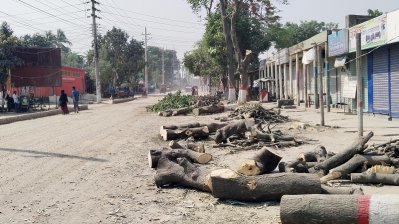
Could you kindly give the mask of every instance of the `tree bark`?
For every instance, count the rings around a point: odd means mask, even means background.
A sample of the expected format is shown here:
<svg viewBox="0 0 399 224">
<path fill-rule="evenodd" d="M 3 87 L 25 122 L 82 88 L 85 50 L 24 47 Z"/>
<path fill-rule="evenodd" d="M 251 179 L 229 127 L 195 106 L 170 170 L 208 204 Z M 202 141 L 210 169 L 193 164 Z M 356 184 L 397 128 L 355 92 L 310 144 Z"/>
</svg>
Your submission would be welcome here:
<svg viewBox="0 0 399 224">
<path fill-rule="evenodd" d="M 172 115 L 173 112 L 169 110 L 168 111 L 164 111 L 158 112 L 159 117 L 160 116 L 167 117 L 173 116 Z"/>
<path fill-rule="evenodd" d="M 397 223 L 399 216 L 395 209 L 399 206 L 399 199 L 398 195 L 373 195 L 369 196 L 359 195 L 283 195 L 280 205 L 280 216 L 282 224 L 317 224 L 321 223 L 326 224 L 336 224 L 381 223 Z"/>
<path fill-rule="evenodd" d="M 287 162 L 281 162 L 278 164 L 279 172 L 296 173 L 309 173 L 308 167 L 307 166 L 305 162 L 300 158 L 296 159 L 298 160 Z"/>
<path fill-rule="evenodd" d="M 323 185 L 321 185 L 322 190 L 322 194 L 344 194 L 349 195 L 354 194 L 359 195 L 363 195 L 363 190 L 360 188 L 342 187 L 331 187 Z"/>
<path fill-rule="evenodd" d="M 226 105 L 214 105 L 201 107 L 197 108 L 194 108 L 193 111 L 192 111 L 195 116 L 198 116 L 206 114 L 212 114 L 225 112 L 225 111 L 233 109 L 236 107 L 236 104 L 230 104 Z"/>
<path fill-rule="evenodd" d="M 352 173 L 351 176 L 351 180 L 353 183 L 370 184 L 382 184 L 399 186 L 399 174 L 393 174 L 373 173 Z"/>
<path fill-rule="evenodd" d="M 268 173 L 274 170 L 277 166 L 282 158 L 276 151 L 270 148 L 264 147 L 256 153 L 251 160 L 248 160 L 238 166 L 240 167 L 237 168 L 237 172 L 248 176 L 260 175 L 261 174 Z"/>
<path fill-rule="evenodd" d="M 168 149 L 164 150 L 149 150 L 148 157 L 149 164 L 150 168 L 157 168 L 158 166 L 158 161 L 162 158 L 164 157 L 173 162 L 176 162 L 178 158 L 185 158 L 193 162 L 201 164 L 205 164 L 209 162 L 212 158 L 212 155 L 207 153 L 199 153 L 191 150 L 179 149 L 166 150 Z"/>
<path fill-rule="evenodd" d="M 231 123 L 222 128 L 217 130 L 215 137 L 215 142 L 218 144 L 225 141 L 231 136 L 235 134 L 243 134 L 251 127 L 255 124 L 255 120 L 253 119 L 249 119 L 245 120 L 242 120 Z"/>
<path fill-rule="evenodd" d="M 165 129 L 160 131 L 160 134 L 164 141 L 175 140 L 185 138 L 187 137 L 186 133 L 187 129 L 179 129 L 177 130 Z"/>
<path fill-rule="evenodd" d="M 365 144 L 368 142 L 373 135 L 373 132 L 369 132 L 367 135 L 358 139 L 350 146 L 341 152 L 322 162 L 314 167 L 317 170 L 321 170 L 325 173 L 326 173 L 331 169 L 336 167 L 344 163 L 350 159 L 356 154 L 362 153 L 364 149 Z"/>
<path fill-rule="evenodd" d="M 157 187 L 178 185 L 190 187 L 203 191 L 207 192 L 211 192 L 211 189 L 209 185 L 209 177 L 206 176 L 210 173 L 206 170 L 193 164 L 185 158 L 181 158 L 177 159 L 177 163 L 169 160 L 163 156 L 159 161 L 158 167 L 159 167 L 155 176 L 155 183 Z"/>
<path fill-rule="evenodd" d="M 325 183 L 330 180 L 337 179 L 343 176 L 349 175 L 350 173 L 354 171 L 361 166 L 367 161 L 367 165 L 371 165 L 369 166 L 385 163 L 389 163 L 390 161 L 389 157 L 385 155 L 364 155 L 356 154 L 349 160 L 343 164 L 335 168 L 330 170 L 329 174 L 321 178 L 321 183 Z"/>
<path fill-rule="evenodd" d="M 168 143 L 170 144 L 168 144 L 171 149 L 183 149 L 183 145 L 182 147 L 177 141 L 173 140 Z"/>
<path fill-rule="evenodd" d="M 277 173 L 255 176 L 244 176 L 228 169 L 223 169 L 221 170 L 212 171 L 210 176 L 212 185 L 212 193 L 216 198 L 237 200 L 244 201 L 261 201 L 280 200 L 281 197 L 286 194 L 317 194 L 321 193 L 321 187 L 319 179 L 316 175 L 308 174 Z"/>
</svg>

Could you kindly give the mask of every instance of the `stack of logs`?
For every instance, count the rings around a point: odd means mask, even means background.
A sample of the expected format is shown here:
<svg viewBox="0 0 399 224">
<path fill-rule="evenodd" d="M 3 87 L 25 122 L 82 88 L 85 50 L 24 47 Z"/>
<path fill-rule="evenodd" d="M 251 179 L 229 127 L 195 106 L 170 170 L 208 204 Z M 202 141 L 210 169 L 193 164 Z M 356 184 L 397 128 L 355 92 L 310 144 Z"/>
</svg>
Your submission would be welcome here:
<svg viewBox="0 0 399 224">
<path fill-rule="evenodd" d="M 321 146 L 318 147 L 312 152 L 303 153 L 294 161 L 279 164 L 279 170 L 286 172 L 311 173 L 316 173 L 320 176 L 321 183 L 326 183 L 331 180 L 349 177 L 353 183 L 372 184 L 378 184 L 399 185 L 399 175 L 396 168 L 399 168 L 399 155 L 398 144 L 399 140 L 392 141 L 367 148 L 366 144 L 373 135 L 373 131 L 364 137 L 359 138 L 356 142 L 341 152 L 336 154 L 327 152 L 325 148 Z"/>
</svg>

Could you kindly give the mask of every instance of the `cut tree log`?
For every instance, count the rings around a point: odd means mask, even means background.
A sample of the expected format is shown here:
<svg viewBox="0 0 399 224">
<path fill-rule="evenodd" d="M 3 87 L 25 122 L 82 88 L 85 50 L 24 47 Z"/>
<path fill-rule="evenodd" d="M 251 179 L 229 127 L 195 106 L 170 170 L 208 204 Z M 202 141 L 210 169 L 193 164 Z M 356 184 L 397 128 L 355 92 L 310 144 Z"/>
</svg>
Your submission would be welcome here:
<svg viewBox="0 0 399 224">
<path fill-rule="evenodd" d="M 195 139 L 203 139 L 208 138 L 209 134 L 209 131 L 207 126 L 202 127 L 192 128 L 187 129 L 185 133 L 187 137 L 193 137 Z"/>
<path fill-rule="evenodd" d="M 235 109 L 238 106 L 235 104 L 230 104 L 226 105 L 216 105 L 206 106 L 192 109 L 194 110 L 192 111 L 195 116 L 198 116 L 206 114 L 210 114 L 221 113 L 226 111 Z"/>
<path fill-rule="evenodd" d="M 160 150 L 152 149 L 154 150 L 149 150 L 148 157 L 149 164 L 150 168 L 157 168 L 158 164 L 158 162 L 161 158 L 165 157 L 173 162 L 176 162 L 178 158 L 186 158 L 191 161 L 197 163 L 201 164 L 205 164 L 209 162 L 212 158 L 212 155 L 207 153 L 199 153 L 194 151 L 182 149 L 172 149 L 170 150 L 166 149 Z"/>
<path fill-rule="evenodd" d="M 301 152 L 300 157 L 304 160 L 302 161 L 309 162 L 321 162 L 325 160 L 327 155 L 327 152 L 324 146 L 318 145 L 313 151 L 302 153 Z"/>
<path fill-rule="evenodd" d="M 170 186 L 178 185 L 190 187 L 203 191 L 207 192 L 211 192 L 211 189 L 209 185 L 209 171 L 201 167 L 195 165 L 185 158 L 178 158 L 177 163 L 172 161 L 165 157 L 162 157 L 158 163 L 158 169 L 155 176 L 155 183 L 157 187 Z"/>
<path fill-rule="evenodd" d="M 225 122 L 226 123 L 213 123 L 205 124 L 201 124 L 201 126 L 206 126 L 208 127 L 209 133 L 213 133 L 217 131 L 218 129 L 222 128 L 227 125 L 229 124 Z"/>
<path fill-rule="evenodd" d="M 183 145 L 182 147 L 176 140 L 171 140 L 168 145 L 170 145 L 168 146 L 172 149 L 183 149 Z"/>
<path fill-rule="evenodd" d="M 363 191 L 361 188 L 343 187 L 330 187 L 325 185 L 321 185 L 322 190 L 322 194 L 345 194 L 350 195 L 352 194 L 363 195 Z"/>
<path fill-rule="evenodd" d="M 343 164 L 330 170 L 329 174 L 321 178 L 321 183 L 326 183 L 327 181 L 340 178 L 340 177 L 348 175 L 364 164 L 366 161 L 369 166 L 385 163 L 389 163 L 390 161 L 389 157 L 385 155 L 364 155 L 356 154 L 349 160 Z"/>
<path fill-rule="evenodd" d="M 179 125 L 162 125 L 160 128 L 160 132 L 161 132 L 166 129 L 174 130 L 178 129 L 193 128 L 203 126 L 199 123 L 197 122 L 195 123 L 191 123 Z"/>
<path fill-rule="evenodd" d="M 197 144 L 190 142 L 189 141 L 186 145 L 187 149 L 188 149 L 201 153 L 205 153 L 205 148 L 204 144 Z"/>
<path fill-rule="evenodd" d="M 172 116 L 185 115 L 186 115 L 191 112 L 192 112 L 192 108 L 186 107 L 185 108 L 181 108 L 173 110 L 172 112 Z"/>
<path fill-rule="evenodd" d="M 158 114 L 159 116 L 168 117 L 172 116 L 172 111 L 170 110 L 166 111 L 164 111 L 158 112 Z"/>
<path fill-rule="evenodd" d="M 373 132 L 369 132 L 366 136 L 358 138 L 353 144 L 341 152 L 333 156 L 318 164 L 313 168 L 316 170 L 322 170 L 326 174 L 329 170 L 341 165 L 350 159 L 356 154 L 359 154 L 363 152 L 365 144 L 369 141 L 374 134 Z"/>
<path fill-rule="evenodd" d="M 215 142 L 218 144 L 222 142 L 225 142 L 227 139 L 228 138 L 233 135 L 238 135 L 243 134 L 251 127 L 255 124 L 255 120 L 253 119 L 245 119 L 235 122 L 231 123 L 222 128 L 217 130 L 216 133 L 215 138 Z"/>
<path fill-rule="evenodd" d="M 298 158 L 297 160 L 293 161 L 285 162 L 281 162 L 278 164 L 279 170 L 279 172 L 296 173 L 309 173 L 308 168 L 305 162 L 303 162 L 302 158 Z"/>
<path fill-rule="evenodd" d="M 370 196 L 358 195 L 283 195 L 280 205 L 280 216 L 282 224 L 314 224 L 318 223 L 329 224 L 370 224 L 384 224 L 397 223 L 399 219 L 399 212 L 396 211 L 399 209 L 399 195 L 374 195 Z"/>
<path fill-rule="evenodd" d="M 277 166 L 282 158 L 276 151 L 272 149 L 267 147 L 264 147 L 256 153 L 251 160 L 248 160 L 238 166 L 240 167 L 237 168 L 237 172 L 248 176 L 260 175 L 261 174 L 268 173 L 274 170 Z"/>
<path fill-rule="evenodd" d="M 227 169 L 212 171 L 210 176 L 212 185 L 212 195 L 217 198 L 244 201 L 261 201 L 280 200 L 281 197 L 286 194 L 317 194 L 321 193 L 321 185 L 317 175 L 309 174 L 277 173 L 254 176 L 248 176 L 240 175 L 234 171 Z"/>
<path fill-rule="evenodd" d="M 160 131 L 160 134 L 163 139 L 163 140 L 167 141 L 171 140 L 175 140 L 185 138 L 187 137 L 186 133 L 187 129 L 182 129 L 174 130 L 168 129 L 164 129 Z"/>
<path fill-rule="evenodd" d="M 399 186 L 399 174 L 393 174 L 373 173 L 351 173 L 351 180 L 353 183 L 370 184 L 379 184 L 394 185 Z"/>
</svg>

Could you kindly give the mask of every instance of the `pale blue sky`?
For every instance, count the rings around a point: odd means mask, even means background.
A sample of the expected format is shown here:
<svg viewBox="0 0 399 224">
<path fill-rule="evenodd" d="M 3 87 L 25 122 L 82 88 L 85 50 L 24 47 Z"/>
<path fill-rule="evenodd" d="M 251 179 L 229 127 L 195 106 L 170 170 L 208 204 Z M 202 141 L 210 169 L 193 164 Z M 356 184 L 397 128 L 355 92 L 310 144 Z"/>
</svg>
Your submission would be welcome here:
<svg viewBox="0 0 399 224">
<path fill-rule="evenodd" d="M 102 4 L 98 7 L 103 11 L 98 14 L 103 18 L 98 21 L 100 33 L 104 33 L 114 25 L 127 31 L 130 35 L 139 40 L 143 39 L 144 26 L 147 26 L 152 38 L 148 44 L 177 50 L 180 59 L 185 52 L 191 50 L 194 43 L 200 39 L 204 30 L 203 19 L 194 14 L 185 0 L 96 0 Z M 0 21 L 8 21 L 18 36 L 49 30 L 55 31 L 58 27 L 63 29 L 73 44 L 72 48 L 76 51 L 83 53 L 89 49 L 91 44 L 91 19 L 86 17 L 90 14 L 84 10 L 89 9 L 88 0 L 1 0 Z M 302 20 L 315 20 L 338 23 L 344 27 L 344 17 L 348 14 L 364 14 L 368 8 L 377 9 L 385 12 L 394 10 L 399 8 L 399 0 L 290 0 L 290 5 L 280 5 L 282 21 L 298 22 Z"/>
</svg>

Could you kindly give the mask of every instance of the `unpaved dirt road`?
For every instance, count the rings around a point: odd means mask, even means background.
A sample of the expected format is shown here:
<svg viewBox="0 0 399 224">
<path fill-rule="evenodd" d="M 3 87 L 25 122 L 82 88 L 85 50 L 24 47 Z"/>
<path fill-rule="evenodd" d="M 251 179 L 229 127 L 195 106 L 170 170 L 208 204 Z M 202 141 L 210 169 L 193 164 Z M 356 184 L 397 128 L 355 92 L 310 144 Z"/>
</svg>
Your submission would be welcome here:
<svg viewBox="0 0 399 224">
<path fill-rule="evenodd" d="M 165 118 L 145 111 L 145 106 L 155 103 L 157 98 L 152 97 L 114 105 L 105 104 L 93 106 L 94 109 L 66 116 L 60 115 L 10 124 L 2 126 L 0 153 L 0 223 L 140 223 L 279 223 L 279 208 L 277 202 L 257 203 L 243 203 L 232 201 L 220 201 L 214 198 L 210 194 L 182 188 L 169 188 L 157 189 L 153 183 L 154 171 L 147 167 L 147 153 L 149 149 L 168 145 L 157 136 L 161 124 L 187 123 L 196 120 L 202 122 L 210 122 L 214 116 L 194 117 L 193 116 Z M 214 157 L 208 168 L 223 167 L 234 167 L 239 159 L 248 158 L 254 151 L 236 152 L 226 149 L 211 149 L 208 141 L 207 149 Z M 348 133 L 343 135 L 333 128 L 322 132 L 309 130 L 307 135 L 315 139 L 332 139 L 321 142 L 328 148 L 341 148 L 357 134 Z M 315 145 L 305 145 L 300 147 L 282 150 L 281 154 L 288 158 L 294 158 L 299 152 L 313 149 Z M 290 134 L 297 135 L 301 133 L 294 131 Z M 337 136 L 345 136 L 338 141 Z"/>
<path fill-rule="evenodd" d="M 248 206 L 229 202 L 219 202 L 209 194 L 185 189 L 157 189 L 153 183 L 153 171 L 148 168 L 147 155 L 148 149 L 167 145 L 157 138 L 160 123 L 172 123 L 173 121 L 145 112 L 146 105 L 156 102 L 156 98 L 149 98 L 116 105 L 97 105 L 94 109 L 66 116 L 60 115 L 33 120 L 18 122 L 2 126 L 0 154 L 0 223 L 257 223 L 262 219 L 264 224 L 278 222 L 278 208 L 275 203 L 265 203 Z M 191 121 L 194 117 L 180 117 L 181 122 Z"/>
</svg>

